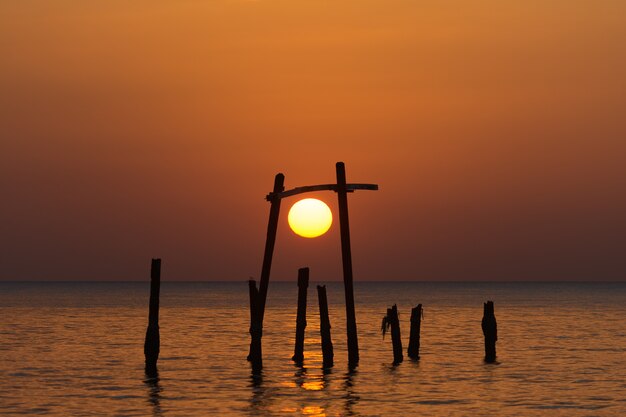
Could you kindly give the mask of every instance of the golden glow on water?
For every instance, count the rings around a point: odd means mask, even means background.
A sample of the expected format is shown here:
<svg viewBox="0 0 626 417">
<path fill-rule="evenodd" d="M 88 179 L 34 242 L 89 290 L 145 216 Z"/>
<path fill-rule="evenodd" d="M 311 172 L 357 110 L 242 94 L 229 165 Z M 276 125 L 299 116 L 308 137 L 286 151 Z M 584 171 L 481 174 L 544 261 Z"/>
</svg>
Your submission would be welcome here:
<svg viewBox="0 0 626 417">
<path fill-rule="evenodd" d="M 316 381 L 310 381 L 304 382 L 302 386 L 305 390 L 314 391 L 318 391 L 324 389 L 324 383 L 321 379 Z"/>
<path fill-rule="evenodd" d="M 371 284 L 355 283 L 361 361 L 357 370 L 349 371 L 346 365 L 343 283 L 327 283 L 336 367 L 324 372 L 321 365 L 318 313 L 314 293 L 310 292 L 304 366 L 297 366 L 289 359 L 293 353 L 297 284 L 272 282 L 263 336 L 264 370 L 260 375 L 251 375 L 247 360 L 249 315 L 246 283 L 175 284 L 165 281 L 161 288 L 161 352 L 158 380 L 147 380 L 143 372 L 143 341 L 147 317 L 147 284 L 63 284 L 40 291 L 17 293 L 0 282 L 0 333 L 2 337 L 0 355 L 0 415 L 46 413 L 53 415 L 143 415 L 228 416 L 251 415 L 362 416 L 426 415 L 440 417 L 451 415 L 545 416 L 547 412 L 576 417 L 595 415 L 615 417 L 624 415 L 623 390 L 626 385 L 625 350 L 626 284 L 579 287 L 571 284 L 529 287 L 500 284 L 442 284 L 420 283 Z M 410 309 L 417 301 L 424 302 L 421 361 L 392 366 L 391 338 L 380 338 L 380 321 L 391 301 L 398 304 L 404 349 L 408 343 Z M 498 365 L 485 365 L 482 360 L 481 301 L 494 297 L 499 330 Z"/>
<path fill-rule="evenodd" d="M 319 417 L 326 417 L 326 414 L 324 408 L 317 406 L 307 406 L 303 407 L 302 412 L 303 415 Z"/>
</svg>

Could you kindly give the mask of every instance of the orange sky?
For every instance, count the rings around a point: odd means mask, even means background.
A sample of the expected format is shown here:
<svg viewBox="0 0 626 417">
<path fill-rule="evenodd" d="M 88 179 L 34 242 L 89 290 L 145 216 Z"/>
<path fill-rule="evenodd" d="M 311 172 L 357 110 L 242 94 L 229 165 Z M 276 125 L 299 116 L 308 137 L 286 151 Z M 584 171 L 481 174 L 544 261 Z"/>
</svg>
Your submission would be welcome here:
<svg viewBox="0 0 626 417">
<path fill-rule="evenodd" d="M 626 3 L 622 0 L 461 1 L 369 0 L 324 1 L 294 0 L 92 0 L 18 0 L 0 2 L 0 280 L 147 279 L 150 257 L 162 256 L 164 280 L 245 280 L 259 275 L 269 206 L 263 199 L 278 171 L 286 174 L 286 187 L 334 182 L 334 162 L 345 160 L 349 182 L 378 182 L 380 192 L 361 191 L 349 196 L 355 280 L 488 280 L 555 279 L 624 280 L 626 276 Z M 298 267 L 310 266 L 312 280 L 341 280 L 339 235 L 336 222 L 325 237 L 307 241 L 290 232 L 285 218 L 292 199 L 284 201 L 272 278 L 295 280 Z M 316 194 L 336 209 L 336 196 L 329 192 Z"/>
</svg>

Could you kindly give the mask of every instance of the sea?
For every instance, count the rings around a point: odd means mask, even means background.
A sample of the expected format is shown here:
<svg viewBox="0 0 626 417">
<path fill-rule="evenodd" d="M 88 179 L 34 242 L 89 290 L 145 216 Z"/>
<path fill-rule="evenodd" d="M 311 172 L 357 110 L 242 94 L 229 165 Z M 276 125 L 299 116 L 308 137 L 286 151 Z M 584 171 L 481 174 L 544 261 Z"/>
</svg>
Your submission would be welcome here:
<svg viewBox="0 0 626 417">
<path fill-rule="evenodd" d="M 246 358 L 249 346 L 249 306 L 247 282 L 165 282 L 161 286 L 160 328 L 161 346 L 157 378 L 145 376 L 143 346 L 148 316 L 149 282 L 0 282 L 0 415 L 107 416 L 588 416 L 626 416 L 626 283 L 520 282 L 355 282 L 355 294 L 360 360 L 357 368 L 348 367 L 343 283 L 326 282 L 336 366 L 327 370 L 322 367 L 316 282 L 309 283 L 304 364 L 298 365 L 291 360 L 294 347 L 298 288 L 295 282 L 270 282 L 263 336 L 264 369 L 254 374 Z M 497 362 L 484 363 L 484 342 L 481 326 L 484 301 L 493 300 L 498 327 Z M 405 360 L 394 366 L 391 336 L 381 334 L 381 321 L 390 306 L 397 303 Z M 420 360 L 407 358 L 411 308 L 423 304 Z"/>
</svg>

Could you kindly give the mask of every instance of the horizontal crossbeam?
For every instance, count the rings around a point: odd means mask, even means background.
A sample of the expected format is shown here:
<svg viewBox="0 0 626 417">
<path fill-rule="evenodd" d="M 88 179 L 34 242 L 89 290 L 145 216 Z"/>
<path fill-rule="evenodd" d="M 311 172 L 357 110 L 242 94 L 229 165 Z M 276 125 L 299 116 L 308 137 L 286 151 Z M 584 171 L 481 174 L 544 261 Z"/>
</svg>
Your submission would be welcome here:
<svg viewBox="0 0 626 417">
<path fill-rule="evenodd" d="M 322 185 L 317 185 L 297 187 L 296 188 L 278 193 L 269 193 L 266 197 L 266 201 L 271 201 L 276 198 L 280 199 L 304 193 L 311 192 L 328 190 L 337 192 L 338 184 L 320 184 Z M 347 192 L 353 192 L 356 190 L 378 190 L 378 184 L 346 184 Z"/>
</svg>

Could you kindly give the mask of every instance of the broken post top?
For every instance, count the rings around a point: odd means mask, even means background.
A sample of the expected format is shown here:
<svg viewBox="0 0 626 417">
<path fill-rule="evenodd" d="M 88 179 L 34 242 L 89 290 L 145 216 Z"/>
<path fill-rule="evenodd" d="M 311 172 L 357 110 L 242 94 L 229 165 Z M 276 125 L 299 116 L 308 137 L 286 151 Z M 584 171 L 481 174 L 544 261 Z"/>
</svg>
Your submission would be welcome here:
<svg viewBox="0 0 626 417">
<path fill-rule="evenodd" d="M 416 307 L 412 308 L 411 321 L 412 322 L 417 321 L 417 322 L 421 321 L 421 319 L 423 315 L 422 304 L 418 304 Z"/>
<path fill-rule="evenodd" d="M 487 316 L 491 316 L 495 315 L 494 310 L 494 305 L 493 301 L 486 301 L 488 302 L 484 303 L 484 315 Z"/>
<path fill-rule="evenodd" d="M 280 199 L 304 193 L 329 190 L 330 191 L 338 192 L 339 188 L 338 184 L 324 184 L 298 187 L 285 191 L 283 186 L 284 178 L 284 174 L 280 173 L 276 176 L 274 191 L 273 191 L 266 195 L 266 201 L 272 201 L 275 199 Z M 356 190 L 378 190 L 378 184 L 354 183 L 351 184 L 346 184 L 346 192 L 353 192 Z M 343 168 L 344 166 L 343 162 L 338 162 L 337 167 Z M 279 181 L 280 186 L 276 187 Z M 278 187 L 280 191 L 276 191 Z"/>
</svg>

